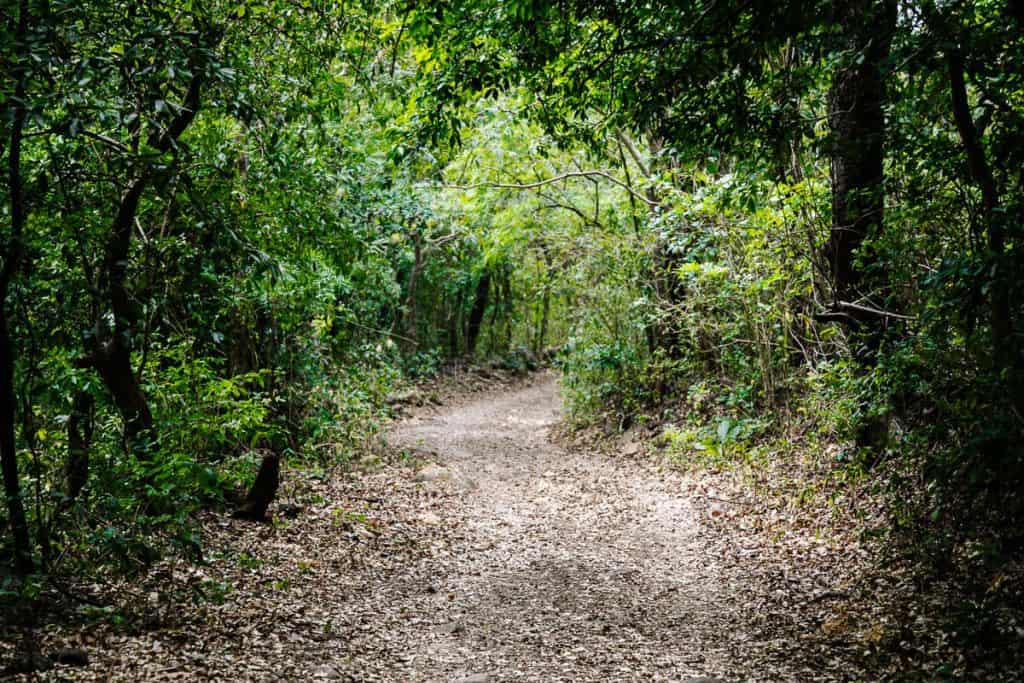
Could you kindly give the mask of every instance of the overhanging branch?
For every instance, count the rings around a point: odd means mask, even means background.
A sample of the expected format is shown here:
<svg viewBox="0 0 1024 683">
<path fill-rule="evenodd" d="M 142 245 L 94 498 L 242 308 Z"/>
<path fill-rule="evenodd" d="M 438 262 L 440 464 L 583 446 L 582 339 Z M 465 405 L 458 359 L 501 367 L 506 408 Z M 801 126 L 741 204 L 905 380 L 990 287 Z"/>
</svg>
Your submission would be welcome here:
<svg viewBox="0 0 1024 683">
<path fill-rule="evenodd" d="M 652 207 L 660 206 L 658 202 L 652 200 L 609 173 L 601 170 L 583 170 L 567 172 L 563 174 L 531 183 L 511 183 L 489 182 L 474 183 L 467 185 L 447 184 L 443 186 L 448 189 L 471 190 L 484 188 L 499 189 L 528 190 L 574 178 L 602 178 L 624 189 L 636 198 Z"/>
</svg>

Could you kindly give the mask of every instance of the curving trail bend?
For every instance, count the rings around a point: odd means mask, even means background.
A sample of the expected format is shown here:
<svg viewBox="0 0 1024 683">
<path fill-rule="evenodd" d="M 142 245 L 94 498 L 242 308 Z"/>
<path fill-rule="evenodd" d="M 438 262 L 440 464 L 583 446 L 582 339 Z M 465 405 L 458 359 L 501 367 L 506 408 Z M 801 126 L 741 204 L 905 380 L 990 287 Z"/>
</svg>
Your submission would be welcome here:
<svg viewBox="0 0 1024 683">
<path fill-rule="evenodd" d="M 459 499 L 447 512 L 462 531 L 449 547 L 409 571 L 429 584 L 422 593 L 408 592 L 393 606 L 432 617 L 392 637 L 408 645 L 387 668 L 395 680 L 449 681 L 675 681 L 704 676 L 759 678 L 744 659 L 745 643 L 752 637 L 732 585 L 743 579 L 726 571 L 709 551 L 695 511 L 683 493 L 683 475 L 659 472 L 634 460 L 566 450 L 548 438 L 559 418 L 560 400 L 553 377 L 509 393 L 481 397 L 467 404 L 401 424 L 388 439 L 395 447 L 430 456 L 435 462 L 417 475 L 426 487 L 436 487 Z M 781 670 L 760 674 L 777 680 Z"/>
</svg>

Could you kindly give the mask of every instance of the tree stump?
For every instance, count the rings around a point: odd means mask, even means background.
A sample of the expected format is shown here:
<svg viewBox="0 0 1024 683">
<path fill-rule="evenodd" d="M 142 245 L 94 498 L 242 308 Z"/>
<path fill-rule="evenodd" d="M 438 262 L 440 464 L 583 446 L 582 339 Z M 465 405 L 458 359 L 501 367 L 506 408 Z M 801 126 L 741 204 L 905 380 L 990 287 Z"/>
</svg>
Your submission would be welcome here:
<svg viewBox="0 0 1024 683">
<path fill-rule="evenodd" d="M 255 480 L 247 495 L 244 503 L 234 512 L 233 517 L 261 522 L 267 522 L 267 509 L 275 497 L 279 486 L 280 474 L 280 456 L 276 454 L 269 454 L 263 458 Z"/>
</svg>

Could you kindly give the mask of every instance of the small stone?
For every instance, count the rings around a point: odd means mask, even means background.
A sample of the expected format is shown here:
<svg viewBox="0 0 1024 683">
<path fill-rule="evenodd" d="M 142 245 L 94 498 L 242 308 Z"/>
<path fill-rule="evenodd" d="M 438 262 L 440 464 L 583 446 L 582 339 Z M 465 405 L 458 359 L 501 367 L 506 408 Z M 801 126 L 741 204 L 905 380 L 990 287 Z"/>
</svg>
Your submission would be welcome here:
<svg viewBox="0 0 1024 683">
<path fill-rule="evenodd" d="M 448 469 L 435 465 L 429 465 L 418 472 L 415 476 L 415 481 L 423 482 L 448 481 L 452 479 L 452 474 Z"/>
<path fill-rule="evenodd" d="M 643 447 L 641 443 L 634 441 L 632 441 L 625 444 L 622 449 L 622 453 L 627 456 L 635 456 L 641 453 Z"/>
<path fill-rule="evenodd" d="M 333 679 L 338 677 L 338 671 L 329 665 L 323 665 L 315 670 L 314 675 L 319 678 Z"/>
<path fill-rule="evenodd" d="M 460 679 L 459 683 L 491 683 L 494 679 L 493 675 L 489 673 L 479 673 L 477 674 L 473 674 L 464 678 Z"/>
<path fill-rule="evenodd" d="M 424 524 L 434 526 L 439 525 L 442 521 L 440 517 L 436 514 L 432 512 L 425 512 L 418 517 L 419 521 Z"/>
<path fill-rule="evenodd" d="M 440 632 L 447 634 L 457 634 L 461 633 L 465 631 L 464 625 L 458 622 L 451 622 L 440 627 Z"/>
</svg>

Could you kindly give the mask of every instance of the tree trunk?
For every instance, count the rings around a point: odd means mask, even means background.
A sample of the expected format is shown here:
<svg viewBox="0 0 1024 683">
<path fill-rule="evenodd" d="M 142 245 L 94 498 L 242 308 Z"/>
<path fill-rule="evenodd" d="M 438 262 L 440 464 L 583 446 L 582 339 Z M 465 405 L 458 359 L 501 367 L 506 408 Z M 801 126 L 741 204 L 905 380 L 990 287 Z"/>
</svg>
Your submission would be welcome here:
<svg viewBox="0 0 1024 683">
<path fill-rule="evenodd" d="M 475 296 L 468 323 L 467 336 L 467 354 L 472 355 L 475 351 L 483 319 L 489 302 L 490 282 L 490 273 L 486 270 L 481 276 L 477 284 Z"/>
<path fill-rule="evenodd" d="M 21 264 L 22 252 L 21 241 L 26 219 L 20 161 L 23 132 L 27 114 L 25 105 L 26 93 L 26 75 L 20 71 L 16 85 L 8 160 L 11 224 L 11 234 L 2 252 L 3 262 L 0 272 L 0 460 L 10 525 L 13 537 L 16 569 L 24 575 L 34 570 L 30 535 L 21 494 L 15 435 L 16 401 L 14 382 L 14 350 L 6 313 L 6 304 L 11 282 Z M 15 36 L 19 50 L 26 49 L 28 26 L 28 0 L 21 0 Z"/>
<path fill-rule="evenodd" d="M 103 283 L 107 290 L 114 321 L 113 331 L 103 335 L 102 323 L 97 322 L 97 344 L 92 357 L 93 363 L 124 421 L 125 446 L 141 460 L 147 457 L 149 434 L 153 428 L 153 418 L 146 398 L 135 375 L 131 362 L 131 335 L 135 318 L 126 282 L 132 231 L 141 196 L 148 184 L 148 179 L 144 177 L 134 181 L 122 197 L 107 245 L 103 271 Z"/>
<path fill-rule="evenodd" d="M 280 456 L 276 454 L 269 454 L 263 458 L 255 480 L 247 495 L 245 503 L 235 511 L 233 517 L 255 521 L 266 521 L 266 511 L 276 496 L 280 479 Z"/>
<path fill-rule="evenodd" d="M 885 286 L 873 272 L 876 256 L 864 243 L 881 233 L 884 216 L 884 150 L 886 123 L 883 109 L 886 91 L 883 65 L 889 54 L 897 17 L 895 0 L 844 0 L 835 4 L 835 24 L 845 29 L 844 46 L 851 56 L 850 62 L 838 68 L 833 77 L 829 95 L 829 123 L 831 131 L 832 225 L 826 251 L 830 265 L 834 310 L 843 311 L 841 319 L 856 334 L 854 358 L 864 371 L 874 366 L 886 318 L 851 315 L 843 304 L 872 303 L 877 309 L 885 309 L 885 301 L 874 301 Z M 886 416 L 865 416 L 858 428 L 856 443 L 861 449 L 881 446 L 888 434 L 889 421 Z"/>
<path fill-rule="evenodd" d="M 131 365 L 131 339 L 136 316 L 131 302 L 127 281 L 132 234 L 141 198 L 151 179 L 147 171 L 130 183 L 122 196 L 107 241 L 100 285 L 106 290 L 113 319 L 113 330 L 106 330 L 104 321 L 97 319 L 95 348 L 89 359 L 101 377 L 124 421 L 126 446 L 140 459 L 147 459 L 154 424 L 148 402 Z M 177 141 L 193 120 L 199 108 L 203 76 L 199 63 L 193 65 L 196 71 L 192 78 L 180 110 L 163 131 L 150 136 L 149 143 L 157 150 L 166 153 L 176 148 Z M 199 34 L 194 39 L 195 47 L 199 47 Z"/>
<path fill-rule="evenodd" d="M 12 342 L 8 332 L 8 325 L 5 311 L 0 310 L 0 464 L 2 471 L 10 525 L 14 542 L 15 561 L 17 570 L 24 574 L 30 573 L 34 568 L 32 557 L 30 536 L 21 493 L 16 450 L 15 425 L 16 400 L 14 388 L 14 364 Z M 4 300 L 7 292 L 2 292 Z"/>
<path fill-rule="evenodd" d="M 871 289 L 865 278 L 872 265 L 872 254 L 860 253 L 861 264 L 857 264 L 858 251 L 866 239 L 881 231 L 884 209 L 883 171 L 886 124 L 883 110 L 885 87 L 882 67 L 889 54 L 896 18 L 896 6 L 894 0 L 845 0 L 835 5 L 835 24 L 846 28 L 845 48 L 857 57 L 834 73 L 829 96 L 829 122 L 831 130 L 832 194 L 833 218 L 827 250 L 833 283 L 834 302 L 856 302 L 869 296 Z"/>
<path fill-rule="evenodd" d="M 67 422 L 68 444 L 68 459 L 66 467 L 66 488 L 65 493 L 67 506 L 77 499 L 88 480 L 89 468 L 89 457 L 93 428 L 93 407 L 94 401 L 92 395 L 85 391 L 79 391 L 76 396 Z"/>
<path fill-rule="evenodd" d="M 952 107 L 959 136 L 967 157 L 969 169 L 982 194 L 983 212 L 989 257 L 994 267 L 989 296 L 991 310 L 990 317 L 996 360 L 1005 365 L 1013 361 L 1010 346 L 1013 333 L 1013 325 L 1006 272 L 1002 262 L 1006 246 L 1005 230 L 997 210 L 1000 204 L 998 188 L 981 144 L 971 112 L 966 90 L 963 57 L 958 51 L 952 49 L 947 56 Z"/>
</svg>

